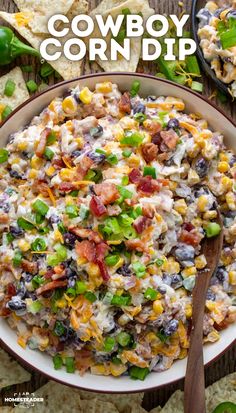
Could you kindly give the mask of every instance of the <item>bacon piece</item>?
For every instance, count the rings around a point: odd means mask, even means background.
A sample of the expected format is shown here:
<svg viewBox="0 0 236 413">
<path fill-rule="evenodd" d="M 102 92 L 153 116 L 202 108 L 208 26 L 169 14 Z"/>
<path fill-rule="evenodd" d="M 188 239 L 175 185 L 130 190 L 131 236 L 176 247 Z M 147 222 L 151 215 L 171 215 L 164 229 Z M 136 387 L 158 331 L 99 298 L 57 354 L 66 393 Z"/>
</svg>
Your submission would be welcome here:
<svg viewBox="0 0 236 413">
<path fill-rule="evenodd" d="M 104 260 L 98 260 L 96 261 L 100 271 L 102 277 L 104 281 L 108 281 L 110 277 L 106 266 L 104 262 Z"/>
<path fill-rule="evenodd" d="M 40 137 L 40 139 L 36 149 L 35 154 L 40 158 L 42 158 L 44 154 L 46 146 L 47 140 L 48 135 L 50 134 L 51 130 L 50 128 L 46 128 L 41 132 Z"/>
<path fill-rule="evenodd" d="M 16 289 L 13 283 L 11 283 L 7 285 L 7 295 L 10 299 L 11 298 L 16 295 Z"/>
<path fill-rule="evenodd" d="M 153 219 L 152 218 L 154 217 L 155 211 L 153 206 L 148 204 L 145 204 L 142 208 L 142 213 L 145 217 Z"/>
<path fill-rule="evenodd" d="M 40 287 L 36 290 L 36 294 L 39 295 L 40 295 L 48 291 L 53 290 L 57 288 L 61 288 L 67 286 L 67 280 L 63 280 L 65 281 L 52 281 Z"/>
<path fill-rule="evenodd" d="M 96 246 L 96 258 L 97 260 L 101 260 L 104 259 L 105 256 L 109 249 L 109 246 L 104 242 L 102 242 L 97 245 Z"/>
<path fill-rule="evenodd" d="M 44 275 L 44 278 L 47 279 L 51 279 L 53 274 L 54 274 L 54 269 L 52 268 L 50 269 L 48 269 Z"/>
<path fill-rule="evenodd" d="M 151 176 L 144 176 L 146 177 L 142 177 L 138 183 L 138 187 L 137 185 L 138 190 L 139 190 L 146 194 L 151 194 L 156 191 L 158 191 L 161 189 L 161 185 L 159 184 L 157 180 L 153 179 Z"/>
<path fill-rule="evenodd" d="M 129 173 L 128 177 L 129 175 L 129 181 L 132 183 L 137 183 L 139 182 L 141 177 L 142 177 L 140 170 L 136 168 L 135 168 Z"/>
<path fill-rule="evenodd" d="M 148 164 L 150 162 L 157 158 L 158 148 L 154 143 L 147 143 L 143 145 L 142 146 L 142 153 L 143 157 Z"/>
<path fill-rule="evenodd" d="M 95 243 L 87 240 L 82 240 L 84 241 L 78 242 L 77 241 L 76 246 L 75 248 L 80 257 L 84 258 L 88 261 L 90 262 L 94 262 L 96 259 L 96 252 Z"/>
<path fill-rule="evenodd" d="M 61 183 L 60 183 L 58 188 L 60 192 L 69 192 L 75 189 L 75 185 L 73 183 L 69 182 L 63 182 Z"/>
<path fill-rule="evenodd" d="M 121 97 L 119 102 L 118 105 L 120 111 L 129 114 L 131 113 L 131 105 L 130 96 L 129 92 L 125 92 Z"/>
<path fill-rule="evenodd" d="M 106 208 L 101 201 L 99 197 L 95 196 L 92 196 L 90 203 L 90 209 L 93 215 L 97 216 L 98 217 L 102 216 L 102 215 L 106 214 L 107 211 Z"/>
<path fill-rule="evenodd" d="M 65 165 L 62 159 L 58 158 L 53 159 L 55 158 L 53 158 L 51 162 L 52 166 L 57 170 L 59 170 L 65 167 Z"/>
<path fill-rule="evenodd" d="M 148 119 L 145 124 L 145 129 L 147 129 L 149 133 L 150 133 L 152 137 L 158 133 L 162 128 L 161 124 L 159 122 L 153 121 L 149 119 Z"/>
<path fill-rule="evenodd" d="M 33 262 L 25 259 L 22 259 L 21 266 L 23 269 L 25 271 L 31 274 L 35 275 L 37 273 L 38 267 L 37 262 Z"/>
<path fill-rule="evenodd" d="M 125 244 L 128 249 L 132 250 L 136 250 L 140 252 L 146 251 L 145 250 L 145 243 L 141 239 L 135 238 L 137 239 L 132 239 L 125 241 Z"/>
<path fill-rule="evenodd" d="M 167 131 L 161 131 L 160 133 L 161 137 L 163 140 L 165 144 L 169 149 L 173 149 L 175 148 L 177 143 L 179 139 L 179 137 L 176 132 L 172 129 L 171 129 Z"/>
<path fill-rule="evenodd" d="M 1 214 L 0 215 L 0 224 L 5 224 L 9 222 L 9 218 L 8 214 L 3 214 L 5 213 Z"/>
<path fill-rule="evenodd" d="M 108 205 L 107 208 L 107 214 L 110 216 L 115 216 L 119 215 L 122 210 L 121 209 L 119 205 Z"/>
<path fill-rule="evenodd" d="M 141 216 L 137 218 L 136 218 L 134 222 L 133 221 L 133 226 L 138 234 L 140 234 L 147 228 L 151 225 L 152 221 L 153 220 L 145 216 Z"/>
<path fill-rule="evenodd" d="M 82 228 L 70 226 L 68 229 L 69 229 L 69 231 L 80 238 L 87 238 L 91 241 L 94 241 L 95 243 L 99 243 L 101 242 L 101 238 L 99 234 L 95 231 L 86 228 Z"/>
<path fill-rule="evenodd" d="M 76 169 L 76 179 L 79 180 L 83 180 L 83 179 L 93 164 L 93 160 L 89 158 L 89 157 L 85 155 L 82 159 L 78 165 Z"/>
<path fill-rule="evenodd" d="M 179 241 L 185 243 L 189 245 L 196 246 L 198 246 L 200 242 L 203 237 L 204 236 L 199 233 L 200 232 L 196 232 L 196 230 L 191 231 L 191 232 L 184 230 L 180 233 Z"/>
<path fill-rule="evenodd" d="M 62 265 L 58 265 L 54 267 L 54 273 L 51 278 L 53 279 L 51 280 L 55 280 L 63 278 L 66 276 L 66 272 L 64 266 Z"/>
<path fill-rule="evenodd" d="M 184 223 L 182 227 L 183 229 L 189 232 L 193 230 L 195 227 L 191 222 L 186 222 L 188 223 Z"/>
<path fill-rule="evenodd" d="M 94 185 L 94 187 L 93 187 L 96 194 L 97 195 L 98 195 L 101 201 L 104 205 L 107 205 L 112 203 L 116 201 L 120 196 L 120 195 L 115 184 L 113 183 L 105 182 L 103 183 Z"/>
</svg>

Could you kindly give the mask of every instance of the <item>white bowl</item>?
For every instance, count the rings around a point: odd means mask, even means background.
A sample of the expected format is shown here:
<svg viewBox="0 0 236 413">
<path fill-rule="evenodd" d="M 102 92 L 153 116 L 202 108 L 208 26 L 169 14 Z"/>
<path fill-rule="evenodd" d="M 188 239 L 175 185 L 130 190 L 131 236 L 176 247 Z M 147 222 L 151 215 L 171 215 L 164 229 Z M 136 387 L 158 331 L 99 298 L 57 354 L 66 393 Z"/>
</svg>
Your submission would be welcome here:
<svg viewBox="0 0 236 413">
<path fill-rule="evenodd" d="M 207 120 L 213 129 L 222 132 L 225 137 L 226 145 L 236 150 L 236 127 L 230 119 L 209 102 L 199 95 L 186 88 L 165 80 L 146 75 L 125 73 L 114 73 L 112 74 L 105 73 L 84 76 L 76 80 L 63 82 L 50 88 L 34 98 L 27 101 L 13 112 L 5 122 L 0 129 L 0 137 L 1 147 L 6 144 L 8 136 L 24 126 L 47 105 L 53 98 L 62 94 L 79 83 L 82 86 L 87 86 L 92 90 L 97 82 L 110 81 L 118 84 L 121 90 L 129 90 L 131 85 L 134 80 L 139 80 L 141 83 L 140 94 L 144 96 L 151 95 L 167 95 L 182 98 L 186 104 L 186 111 L 195 113 L 199 113 Z M 0 338 L 3 344 L 17 358 L 26 364 L 53 379 L 62 383 L 98 392 L 111 392 L 124 393 L 142 391 L 163 386 L 180 379 L 185 376 L 186 360 L 177 360 L 169 370 L 159 373 L 154 372 L 147 376 L 146 381 L 135 381 L 126 376 L 116 378 L 108 376 L 99 376 L 86 374 L 82 377 L 78 374 L 69 374 L 62 370 L 54 370 L 52 360 L 49 356 L 44 353 L 27 348 L 23 349 L 17 344 L 16 333 L 8 325 L 4 319 L 0 318 Z M 221 332 L 221 338 L 217 343 L 204 345 L 204 363 L 208 364 L 224 353 L 229 346 L 233 344 L 236 336 L 236 323 Z"/>
</svg>

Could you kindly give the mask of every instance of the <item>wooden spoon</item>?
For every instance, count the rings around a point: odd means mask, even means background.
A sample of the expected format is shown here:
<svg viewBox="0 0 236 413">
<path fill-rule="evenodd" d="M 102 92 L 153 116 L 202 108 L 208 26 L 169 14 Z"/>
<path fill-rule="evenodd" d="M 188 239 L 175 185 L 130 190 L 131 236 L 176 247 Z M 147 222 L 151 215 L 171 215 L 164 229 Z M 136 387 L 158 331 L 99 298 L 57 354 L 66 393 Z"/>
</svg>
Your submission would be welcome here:
<svg viewBox="0 0 236 413">
<path fill-rule="evenodd" d="M 187 365 L 184 390 L 184 413 L 206 413 L 205 400 L 205 382 L 204 373 L 203 350 L 203 321 L 206 295 L 210 280 L 217 266 L 222 248 L 223 242 L 223 223 L 218 209 L 217 211 L 217 223 L 221 226 L 221 230 L 220 234 L 214 237 L 204 239 L 202 245 L 202 253 L 205 255 L 207 263 L 206 269 L 198 272 L 198 274 L 193 292 L 193 302 L 192 329 L 190 339 L 190 348 L 189 348 Z"/>
</svg>

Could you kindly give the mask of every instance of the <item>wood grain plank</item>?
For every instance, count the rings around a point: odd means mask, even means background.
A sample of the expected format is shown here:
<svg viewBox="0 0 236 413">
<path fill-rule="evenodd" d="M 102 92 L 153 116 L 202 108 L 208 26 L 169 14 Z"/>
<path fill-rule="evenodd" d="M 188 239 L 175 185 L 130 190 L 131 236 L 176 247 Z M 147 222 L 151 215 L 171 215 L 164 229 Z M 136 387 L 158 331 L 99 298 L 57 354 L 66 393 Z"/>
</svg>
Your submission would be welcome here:
<svg viewBox="0 0 236 413">
<path fill-rule="evenodd" d="M 236 347 L 234 346 L 210 366 L 206 368 L 206 384 L 207 386 L 229 373 L 236 371 Z M 148 410 L 158 405 L 164 405 L 172 393 L 178 389 L 183 389 L 183 380 L 177 382 L 155 391 L 146 392 L 144 400 L 143 406 Z M 183 8 L 178 5 L 178 1 L 174 0 L 150 0 L 150 5 L 155 9 L 157 13 L 164 14 L 179 14 L 184 10 L 190 14 L 192 0 L 185 0 L 183 3 Z M 2 390 L 0 393 L 0 406 L 5 396 L 10 396 L 15 392 L 22 392 L 27 391 L 32 392 L 44 384 L 47 380 L 42 374 L 32 371 L 32 379 L 30 383 L 13 386 L 8 390 Z M 39 62 L 34 58 L 30 57 L 23 57 L 18 59 L 10 65 L 4 67 L 0 67 L 0 76 L 6 73 L 16 65 L 29 64 L 33 64 L 34 72 L 30 74 L 24 74 L 25 80 L 34 79 L 39 85 L 40 79 L 38 72 L 40 66 Z M 229 99 L 226 104 L 222 104 L 218 99 L 212 99 L 219 107 L 236 121 L 236 104 L 232 104 Z M 211 80 L 204 75 L 202 77 L 204 85 L 204 95 L 210 97 L 215 90 L 215 87 Z M 17 8 L 12 0 L 0 0 L 0 9 L 9 12 L 16 12 Z M 140 62 L 138 69 L 139 71 L 155 75 L 156 71 L 155 64 L 148 64 Z M 101 68 L 95 63 L 90 64 L 87 60 L 84 65 L 84 73 L 92 73 L 101 71 Z M 101 0 L 90 0 L 90 10 L 97 6 Z M 59 81 L 52 76 L 49 81 L 50 85 Z M 156 378 L 158 386 L 158 373 Z"/>
</svg>

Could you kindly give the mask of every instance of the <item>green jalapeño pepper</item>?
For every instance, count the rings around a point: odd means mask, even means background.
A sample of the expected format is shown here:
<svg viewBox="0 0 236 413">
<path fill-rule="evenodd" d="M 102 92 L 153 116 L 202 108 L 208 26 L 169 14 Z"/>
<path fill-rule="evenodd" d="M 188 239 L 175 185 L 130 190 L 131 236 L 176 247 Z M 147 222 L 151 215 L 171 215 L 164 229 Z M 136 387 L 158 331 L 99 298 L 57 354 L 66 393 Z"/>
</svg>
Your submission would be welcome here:
<svg viewBox="0 0 236 413">
<path fill-rule="evenodd" d="M 224 403 L 220 403 L 214 410 L 213 413 L 236 413 L 236 404 L 231 402 L 222 402 Z"/>
<path fill-rule="evenodd" d="M 0 61 L 0 65 L 6 65 L 10 63 L 18 56 L 22 54 L 28 54 L 39 57 L 40 55 L 38 51 L 25 44 L 18 39 L 10 28 L 4 26 L 0 26 L 0 55 L 1 57 Z"/>
</svg>

